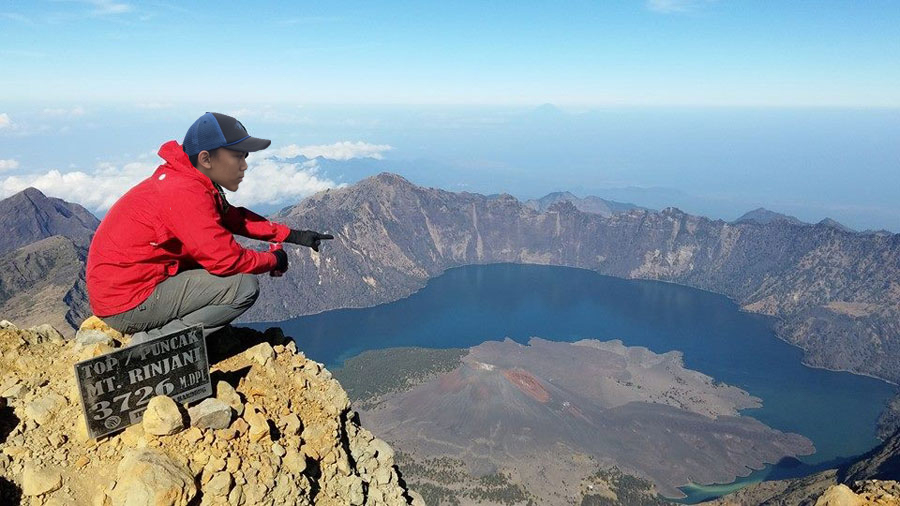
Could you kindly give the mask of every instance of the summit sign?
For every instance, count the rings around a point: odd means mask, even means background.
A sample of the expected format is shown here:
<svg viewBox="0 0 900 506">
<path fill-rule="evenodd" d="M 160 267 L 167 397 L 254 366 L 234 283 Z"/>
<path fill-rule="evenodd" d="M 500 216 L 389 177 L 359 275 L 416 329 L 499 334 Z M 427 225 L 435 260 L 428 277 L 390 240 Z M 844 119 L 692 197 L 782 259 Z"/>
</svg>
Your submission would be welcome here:
<svg viewBox="0 0 900 506">
<path fill-rule="evenodd" d="M 185 403 L 212 395 L 206 344 L 202 332 L 202 326 L 198 325 L 145 342 L 75 364 L 75 372 L 89 437 L 96 438 L 127 427 L 140 421 L 150 399 L 158 395 L 169 396 L 178 403 Z"/>
</svg>

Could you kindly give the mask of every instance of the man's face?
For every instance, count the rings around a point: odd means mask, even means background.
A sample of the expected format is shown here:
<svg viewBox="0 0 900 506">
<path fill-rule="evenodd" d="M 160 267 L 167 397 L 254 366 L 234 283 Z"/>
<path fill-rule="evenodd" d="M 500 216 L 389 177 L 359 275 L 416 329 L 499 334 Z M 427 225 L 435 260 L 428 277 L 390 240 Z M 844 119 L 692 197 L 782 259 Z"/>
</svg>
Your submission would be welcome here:
<svg viewBox="0 0 900 506">
<path fill-rule="evenodd" d="M 201 151 L 200 164 L 204 169 L 203 172 L 214 182 L 232 192 L 236 191 L 244 176 L 247 166 L 246 160 L 248 153 L 238 151 L 234 151 L 224 148 L 220 148 L 211 155 L 206 158 L 203 157 Z"/>
</svg>

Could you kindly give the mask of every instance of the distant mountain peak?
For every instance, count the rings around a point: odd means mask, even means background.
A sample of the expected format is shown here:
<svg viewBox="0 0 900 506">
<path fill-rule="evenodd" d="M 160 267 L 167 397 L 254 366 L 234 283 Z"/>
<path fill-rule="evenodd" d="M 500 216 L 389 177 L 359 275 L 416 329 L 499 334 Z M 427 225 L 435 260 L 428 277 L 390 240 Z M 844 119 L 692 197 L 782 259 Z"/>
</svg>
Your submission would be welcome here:
<svg viewBox="0 0 900 506">
<path fill-rule="evenodd" d="M 16 195 L 21 194 L 30 198 L 40 198 L 47 199 L 46 195 L 38 189 L 34 187 L 29 187 L 16 194 Z M 14 195 L 11 197 L 16 197 Z"/>
<path fill-rule="evenodd" d="M 538 199 L 534 199 L 524 202 L 526 206 L 537 211 L 542 212 L 547 210 L 556 203 L 563 201 L 570 202 L 576 208 L 581 211 L 604 216 L 610 216 L 617 213 L 626 212 L 636 209 L 645 209 L 633 204 L 613 201 L 594 196 L 589 196 L 580 198 L 568 191 L 557 191 L 548 194 Z"/>
<path fill-rule="evenodd" d="M 369 182 L 378 184 L 389 185 L 416 186 L 403 177 L 397 174 L 389 172 L 382 172 L 374 176 L 364 179 L 363 182 Z"/>
<path fill-rule="evenodd" d="M 545 199 L 551 198 L 556 199 L 564 199 L 568 200 L 573 199 L 578 199 L 578 197 L 572 193 L 568 191 L 558 191 L 556 192 L 552 192 L 543 197 Z"/>
<path fill-rule="evenodd" d="M 663 213 L 661 214 L 672 215 L 686 215 L 687 213 L 676 207 L 672 206 L 664 208 L 661 212 Z"/>
<path fill-rule="evenodd" d="M 845 232 L 854 232 L 856 231 L 828 217 L 826 217 L 816 225 L 822 225 L 838 229 Z"/>
<path fill-rule="evenodd" d="M 87 246 L 94 231 L 99 224 L 99 220 L 82 206 L 56 198 L 48 197 L 38 189 L 30 187 L 0 201 L 0 230 L 5 231 L 0 237 L 0 254 L 13 250 L 27 244 L 55 235 L 61 235 L 71 239 L 80 246 Z"/>
<path fill-rule="evenodd" d="M 763 207 L 759 207 L 746 213 L 731 223 L 738 223 L 751 222 L 764 225 L 778 220 L 785 221 L 792 224 L 801 225 L 805 223 L 793 216 L 788 215 L 769 210 Z"/>
</svg>

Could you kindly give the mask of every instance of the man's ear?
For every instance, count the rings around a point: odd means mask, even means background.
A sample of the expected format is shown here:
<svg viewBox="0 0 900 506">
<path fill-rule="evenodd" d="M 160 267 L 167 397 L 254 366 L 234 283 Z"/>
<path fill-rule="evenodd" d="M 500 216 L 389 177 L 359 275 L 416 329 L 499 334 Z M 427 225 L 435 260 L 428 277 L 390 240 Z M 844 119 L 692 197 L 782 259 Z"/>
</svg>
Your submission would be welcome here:
<svg viewBox="0 0 900 506">
<path fill-rule="evenodd" d="M 197 161 L 198 165 L 207 169 L 211 169 L 210 154 L 208 151 L 204 150 L 198 153 Z"/>
</svg>

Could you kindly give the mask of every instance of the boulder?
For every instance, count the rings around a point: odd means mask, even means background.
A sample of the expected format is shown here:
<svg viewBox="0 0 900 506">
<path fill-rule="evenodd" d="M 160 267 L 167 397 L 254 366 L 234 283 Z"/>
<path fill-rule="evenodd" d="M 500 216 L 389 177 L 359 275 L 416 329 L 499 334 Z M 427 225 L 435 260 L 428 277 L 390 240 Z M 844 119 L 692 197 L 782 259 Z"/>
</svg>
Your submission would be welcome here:
<svg viewBox="0 0 900 506">
<path fill-rule="evenodd" d="M 275 352 L 270 343 L 264 342 L 250 348 L 245 352 L 247 357 L 251 360 L 255 361 L 261 365 L 265 366 L 271 360 L 275 359 Z"/>
<path fill-rule="evenodd" d="M 284 434 L 289 435 L 298 435 L 301 433 L 303 426 L 301 421 L 297 415 L 293 413 L 291 413 L 279 419 L 279 425 L 284 427 Z"/>
<path fill-rule="evenodd" d="M 76 332 L 75 341 L 83 346 L 86 346 L 98 343 L 102 343 L 108 345 L 113 345 L 113 340 L 111 336 L 100 330 L 94 329 L 81 329 Z"/>
<path fill-rule="evenodd" d="M 216 398 L 207 398 L 197 405 L 189 408 L 188 411 L 191 422 L 191 426 L 203 429 L 225 429 L 230 425 L 232 413 L 232 408 L 224 402 Z"/>
<path fill-rule="evenodd" d="M 55 328 L 48 324 L 43 324 L 27 329 L 38 335 L 42 341 L 49 341 L 58 344 L 64 343 L 65 339 Z"/>
<path fill-rule="evenodd" d="M 249 437 L 252 442 L 259 442 L 266 438 L 269 438 L 270 430 L 268 419 L 254 407 L 249 406 L 245 412 L 244 418 L 249 425 Z"/>
<path fill-rule="evenodd" d="M 139 449 L 128 453 L 118 465 L 116 484 L 109 493 L 113 506 L 137 506 L 141 505 L 168 506 L 187 506 L 196 495 L 197 491 L 193 476 L 188 468 L 176 462 L 159 450 Z"/>
<path fill-rule="evenodd" d="M 146 410 L 143 415 L 142 425 L 144 432 L 159 436 L 175 434 L 184 428 L 183 417 L 175 401 L 166 396 L 155 396 L 149 402 Z"/>
<path fill-rule="evenodd" d="M 62 479 L 60 471 L 56 469 L 48 468 L 41 469 L 37 467 L 32 463 L 27 463 L 24 467 L 22 478 L 22 493 L 26 496 L 39 496 L 56 490 L 60 488 L 62 484 Z"/>
<path fill-rule="evenodd" d="M 244 405 L 238 393 L 230 384 L 224 381 L 219 381 L 216 385 L 216 398 L 229 405 L 235 412 L 237 416 L 242 416 L 244 409 Z"/>
<path fill-rule="evenodd" d="M 25 410 L 25 415 L 40 425 L 44 425 L 50 421 L 59 409 L 65 405 L 67 401 L 63 396 L 51 391 L 26 405 Z"/>
<path fill-rule="evenodd" d="M 101 319 L 96 316 L 92 315 L 83 322 L 82 323 L 79 329 L 82 330 L 86 330 L 91 329 L 98 330 L 108 335 L 114 339 L 121 342 L 123 339 L 123 335 L 119 332 L 108 325 Z"/>
<path fill-rule="evenodd" d="M 866 503 L 846 485 L 840 484 L 832 486 L 821 495 L 816 502 L 814 506 L 860 506 Z"/>
<path fill-rule="evenodd" d="M 28 390 L 27 386 L 23 383 L 16 383 L 3 391 L 0 395 L 4 398 L 19 399 L 23 398 L 27 394 Z"/>
<path fill-rule="evenodd" d="M 203 488 L 204 494 L 210 494 L 214 496 L 218 496 L 223 497 L 228 495 L 231 486 L 233 482 L 232 477 L 228 472 L 216 472 Z"/>
</svg>

